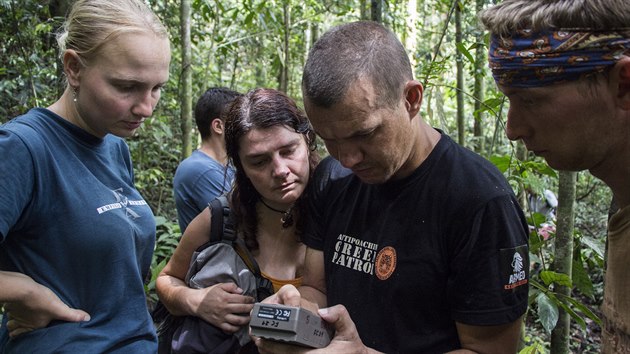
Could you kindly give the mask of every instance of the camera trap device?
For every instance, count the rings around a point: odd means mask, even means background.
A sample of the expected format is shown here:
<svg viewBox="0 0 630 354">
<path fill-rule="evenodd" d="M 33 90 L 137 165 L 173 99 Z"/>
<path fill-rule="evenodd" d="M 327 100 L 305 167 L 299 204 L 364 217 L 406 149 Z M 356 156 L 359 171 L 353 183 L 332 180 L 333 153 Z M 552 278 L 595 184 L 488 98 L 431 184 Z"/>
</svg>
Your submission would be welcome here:
<svg viewBox="0 0 630 354">
<path fill-rule="evenodd" d="M 328 345 L 333 336 L 333 331 L 330 325 L 317 315 L 303 308 L 276 304 L 259 303 L 255 303 L 251 315 L 250 324 L 251 335 L 271 340 L 314 348 L 322 348 Z"/>
</svg>

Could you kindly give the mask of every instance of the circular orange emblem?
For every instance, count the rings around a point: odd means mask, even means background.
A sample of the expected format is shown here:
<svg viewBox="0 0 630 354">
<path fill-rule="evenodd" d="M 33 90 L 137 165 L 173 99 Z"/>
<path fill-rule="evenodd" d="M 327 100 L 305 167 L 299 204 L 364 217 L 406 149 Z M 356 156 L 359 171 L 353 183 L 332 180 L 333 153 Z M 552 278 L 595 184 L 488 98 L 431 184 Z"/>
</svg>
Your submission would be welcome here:
<svg viewBox="0 0 630 354">
<path fill-rule="evenodd" d="M 380 250 L 377 255 L 375 260 L 376 276 L 381 280 L 385 280 L 389 278 L 393 273 L 396 267 L 397 258 L 395 248 L 388 246 Z"/>
</svg>

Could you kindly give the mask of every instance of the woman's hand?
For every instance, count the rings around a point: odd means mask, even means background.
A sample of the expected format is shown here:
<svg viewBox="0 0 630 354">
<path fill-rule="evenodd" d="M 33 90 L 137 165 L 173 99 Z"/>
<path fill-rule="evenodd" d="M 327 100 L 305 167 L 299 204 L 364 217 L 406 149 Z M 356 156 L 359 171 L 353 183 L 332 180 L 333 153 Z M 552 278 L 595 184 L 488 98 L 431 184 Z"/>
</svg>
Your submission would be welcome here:
<svg viewBox="0 0 630 354">
<path fill-rule="evenodd" d="M 4 303 L 5 316 L 8 318 L 7 327 L 10 337 L 15 337 L 35 329 L 46 327 L 51 321 L 56 320 L 72 322 L 90 321 L 90 315 L 83 311 L 71 308 L 61 301 L 57 295 L 48 288 L 36 282 L 26 275 L 18 273 L 10 273 L 12 285 L 24 290 L 24 295 L 17 300 Z"/>
<path fill-rule="evenodd" d="M 253 297 L 242 295 L 243 290 L 233 283 L 222 283 L 203 289 L 198 289 L 199 293 L 202 298 L 196 311 L 197 316 L 218 327 L 227 333 L 232 333 L 236 332 L 249 323 L 249 314 L 253 307 L 255 300 Z"/>
</svg>

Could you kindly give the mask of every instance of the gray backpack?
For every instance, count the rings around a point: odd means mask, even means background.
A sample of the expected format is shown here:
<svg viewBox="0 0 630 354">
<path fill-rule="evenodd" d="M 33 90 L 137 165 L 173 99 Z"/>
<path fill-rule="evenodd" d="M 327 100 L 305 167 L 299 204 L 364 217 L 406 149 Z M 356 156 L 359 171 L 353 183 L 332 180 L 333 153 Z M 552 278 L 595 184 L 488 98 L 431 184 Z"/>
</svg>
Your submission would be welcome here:
<svg viewBox="0 0 630 354">
<path fill-rule="evenodd" d="M 262 276 L 258 265 L 242 239 L 237 237 L 232 220 L 226 196 L 220 196 L 209 204 L 212 212 L 210 240 L 198 248 L 193 254 L 185 281 L 188 286 L 196 289 L 208 287 L 218 283 L 234 282 L 244 291 L 244 295 L 252 296 L 260 301 L 273 294 L 273 287 L 271 282 Z M 169 314 L 170 321 L 162 321 L 162 325 L 158 327 L 159 345 L 159 353 L 187 354 L 198 353 L 234 353 L 250 341 L 247 325 L 234 334 L 227 334 L 217 327 L 197 317 L 192 316 L 176 317 Z"/>
</svg>

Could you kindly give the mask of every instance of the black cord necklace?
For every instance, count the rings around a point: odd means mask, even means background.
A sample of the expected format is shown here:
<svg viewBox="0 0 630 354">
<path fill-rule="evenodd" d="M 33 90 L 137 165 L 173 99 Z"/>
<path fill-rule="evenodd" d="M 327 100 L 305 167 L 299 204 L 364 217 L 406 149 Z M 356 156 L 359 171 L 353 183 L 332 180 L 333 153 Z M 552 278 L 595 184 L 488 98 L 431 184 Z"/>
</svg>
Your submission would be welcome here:
<svg viewBox="0 0 630 354">
<path fill-rule="evenodd" d="M 292 209 L 293 211 L 293 206 L 290 207 L 285 211 L 274 208 L 269 205 L 261 198 L 259 198 L 259 199 L 264 206 L 273 211 L 284 215 L 281 219 L 283 228 L 287 228 L 293 225 L 294 221 L 293 218 Z"/>
</svg>

